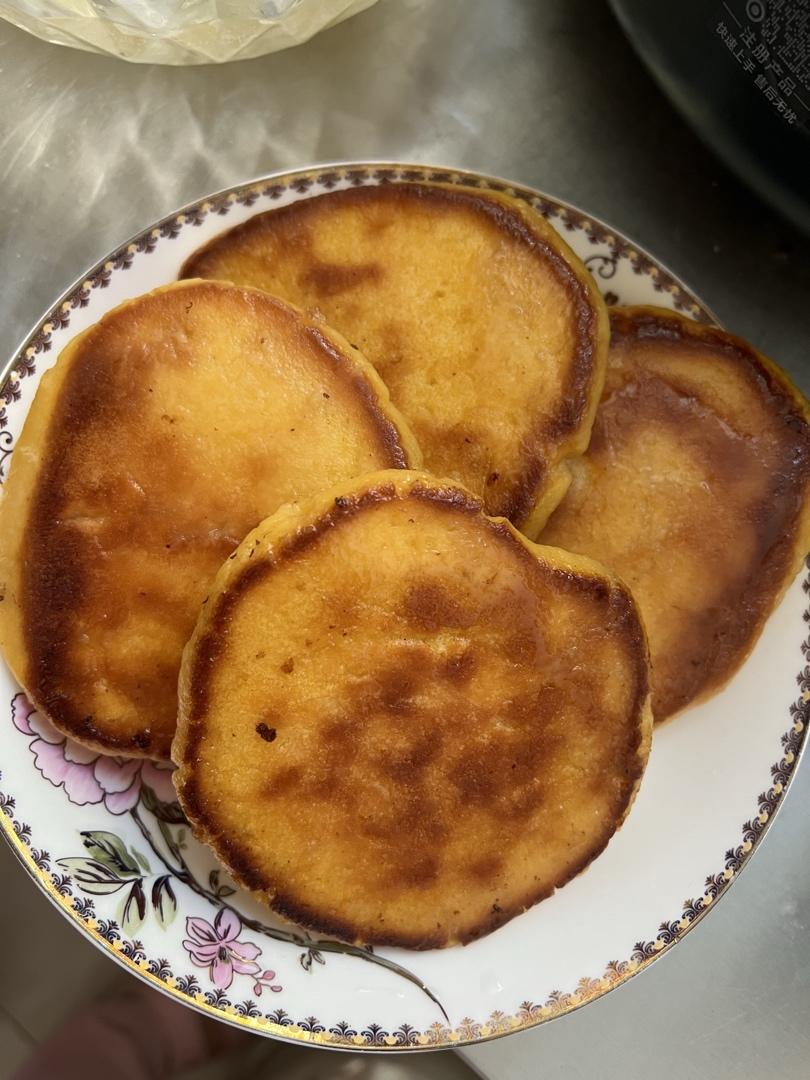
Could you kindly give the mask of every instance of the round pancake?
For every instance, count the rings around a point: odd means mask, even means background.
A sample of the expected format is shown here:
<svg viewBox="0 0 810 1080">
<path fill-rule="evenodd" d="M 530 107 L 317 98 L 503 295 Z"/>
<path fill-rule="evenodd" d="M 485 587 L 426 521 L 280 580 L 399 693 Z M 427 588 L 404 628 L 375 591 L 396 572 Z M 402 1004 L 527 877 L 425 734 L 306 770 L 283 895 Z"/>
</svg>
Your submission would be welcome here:
<svg viewBox="0 0 810 1080">
<path fill-rule="evenodd" d="M 214 573 L 247 532 L 280 504 L 377 467 L 401 467 L 419 460 L 418 449 L 373 368 L 337 334 L 307 322 L 300 312 L 260 292 L 213 282 L 178 283 L 123 304 L 68 344 L 41 382 L 16 447 L 0 510 L 0 642 L 11 669 L 39 707 L 61 731 L 102 752 L 168 758 L 176 721 L 176 686 L 181 654 Z"/>
<path fill-rule="evenodd" d="M 423 949 L 470 941 L 496 928 L 563 885 L 601 852 L 627 813 L 647 759 L 651 728 L 646 641 L 630 592 L 592 561 L 530 543 L 507 522 L 483 515 L 480 501 L 460 486 L 419 473 L 387 471 L 344 485 L 300 508 L 285 508 L 250 534 L 220 573 L 184 656 L 179 687 L 180 712 L 173 752 L 177 793 L 197 836 L 209 845 L 239 881 L 283 916 L 325 934 L 356 942 Z"/>
<path fill-rule="evenodd" d="M 611 311 L 612 338 L 606 384 L 587 454 L 574 464 L 572 487 L 543 534 L 542 541 L 597 558 L 623 578 L 637 599 L 649 637 L 652 662 L 653 712 L 660 721 L 717 690 L 732 676 L 751 649 L 767 617 L 798 570 L 810 544 L 810 514 L 807 497 L 810 480 L 810 407 L 781 371 L 741 339 L 662 309 L 638 307 Z"/>
<path fill-rule="evenodd" d="M 181 276 L 220 278 L 261 288 L 320 315 L 358 345 L 377 368 L 415 432 L 430 472 L 455 478 L 482 497 L 487 512 L 506 516 L 528 535 L 535 536 L 569 484 L 565 459 L 584 451 L 603 383 L 608 339 L 607 310 L 586 268 L 539 213 L 515 198 L 480 189 L 426 184 L 396 183 L 339 190 L 262 213 L 218 237 L 187 260 Z"/>
</svg>

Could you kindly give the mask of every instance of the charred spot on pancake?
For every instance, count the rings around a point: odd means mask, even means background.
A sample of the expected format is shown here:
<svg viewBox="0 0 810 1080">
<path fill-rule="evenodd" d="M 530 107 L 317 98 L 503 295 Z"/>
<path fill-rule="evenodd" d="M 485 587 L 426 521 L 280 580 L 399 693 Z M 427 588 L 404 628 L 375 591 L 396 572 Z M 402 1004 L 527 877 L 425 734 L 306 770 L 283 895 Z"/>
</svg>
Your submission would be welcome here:
<svg viewBox="0 0 810 1080">
<path fill-rule="evenodd" d="M 412 675 L 407 669 L 398 667 L 388 667 L 375 676 L 372 682 L 370 703 L 374 706 L 393 713 L 410 712 L 413 707 L 413 699 L 416 688 L 416 681 Z"/>
<path fill-rule="evenodd" d="M 264 795 L 272 798 L 281 798 L 300 788 L 305 780 L 305 771 L 299 764 L 279 767 L 272 776 L 264 784 Z"/>
<path fill-rule="evenodd" d="M 326 298 L 351 290 L 361 283 L 376 282 L 383 276 L 383 269 L 378 263 L 352 264 L 313 262 L 306 270 L 301 278 L 301 283 L 304 287 L 313 289 Z"/>
<path fill-rule="evenodd" d="M 454 683 L 465 683 L 470 679 L 477 665 L 476 655 L 469 647 L 462 652 L 448 656 L 440 665 L 440 672 L 445 678 Z"/>
<path fill-rule="evenodd" d="M 427 582 L 411 585 L 406 594 L 403 605 L 403 610 L 406 617 L 412 624 L 426 631 L 436 631 L 443 628 L 464 628 L 470 624 L 471 617 L 445 587 L 437 582 Z"/>
<path fill-rule="evenodd" d="M 471 750 L 462 753 L 448 771 L 448 778 L 456 790 L 459 800 L 462 804 L 489 805 L 496 791 L 497 781 L 494 775 L 494 763 L 490 756 L 484 753 L 481 747 L 473 746 Z"/>
<path fill-rule="evenodd" d="M 430 884 L 437 880 L 440 868 L 438 859 L 434 856 L 429 854 L 417 854 L 413 861 L 401 870 L 399 876 L 404 884 L 418 887 Z"/>
<path fill-rule="evenodd" d="M 528 629 L 522 631 L 518 630 L 507 635 L 502 646 L 504 656 L 511 662 L 520 665 L 531 663 L 535 658 L 537 653 L 538 643 L 536 632 Z"/>
<path fill-rule="evenodd" d="M 383 758 L 380 765 L 380 770 L 385 776 L 409 787 L 413 796 L 417 802 L 421 802 L 419 791 L 420 776 L 442 751 L 444 738 L 440 731 L 429 731 L 410 739 L 405 749 L 392 748 Z M 431 828 L 430 819 L 425 818 L 427 825 Z"/>
<path fill-rule="evenodd" d="M 257 723 L 255 730 L 263 740 L 269 743 L 274 741 L 277 736 L 277 730 L 273 727 L 269 727 L 264 721 Z"/>
<path fill-rule="evenodd" d="M 489 882 L 495 879 L 503 867 L 504 863 L 503 855 L 492 853 L 477 859 L 470 864 L 467 870 L 470 877 L 475 880 L 481 882 Z M 493 909 L 501 910 L 497 905 L 493 905 Z"/>
<path fill-rule="evenodd" d="M 350 753 L 361 733 L 361 721 L 355 716 L 338 716 L 325 719 L 320 729 L 320 736 L 329 748 L 329 752 L 338 756 Z"/>
</svg>

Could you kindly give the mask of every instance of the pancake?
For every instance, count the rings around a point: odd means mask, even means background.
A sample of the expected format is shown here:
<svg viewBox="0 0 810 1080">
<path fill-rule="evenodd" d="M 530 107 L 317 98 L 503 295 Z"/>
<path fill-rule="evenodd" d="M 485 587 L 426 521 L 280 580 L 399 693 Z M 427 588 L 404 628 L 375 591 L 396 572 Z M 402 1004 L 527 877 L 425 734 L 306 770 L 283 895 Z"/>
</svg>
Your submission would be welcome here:
<svg viewBox="0 0 810 1080">
<path fill-rule="evenodd" d="M 173 752 L 177 793 L 196 835 L 210 845 L 235 878 L 281 915 L 316 931 L 352 942 L 423 949 L 471 941 L 506 922 L 568 881 L 602 851 L 628 811 L 647 759 L 651 732 L 646 641 L 630 592 L 592 561 L 530 543 L 505 521 L 484 516 L 480 501 L 457 484 L 420 473 L 386 471 L 342 486 L 302 506 L 285 508 L 255 529 L 220 572 L 184 656 L 179 686 L 180 712 Z"/>
<path fill-rule="evenodd" d="M 127 302 L 70 342 L 41 382 L 14 453 L 0 511 L 0 641 L 11 670 L 41 711 L 63 732 L 98 751 L 167 758 L 176 723 L 176 686 L 181 654 L 214 573 L 248 531 L 281 504 L 370 469 L 402 466 L 419 460 L 419 451 L 372 367 L 337 334 L 307 322 L 300 313 L 263 293 L 214 282 L 179 283 Z"/>
<path fill-rule="evenodd" d="M 181 276 L 225 279 L 266 290 L 323 317 L 358 345 L 384 378 L 393 399 L 410 422 L 430 472 L 457 479 L 483 498 L 488 513 L 505 516 L 530 536 L 535 536 L 569 484 L 565 460 L 584 451 L 604 378 L 608 333 L 606 309 L 585 267 L 541 215 L 517 199 L 481 189 L 425 184 L 396 183 L 339 190 L 262 213 L 211 241 L 186 262 Z"/>
<path fill-rule="evenodd" d="M 654 716 L 660 721 L 719 690 L 746 658 L 768 616 L 799 569 L 810 544 L 810 515 L 807 498 L 810 481 L 810 411 L 807 401 L 778 368 L 741 339 L 662 309 L 638 307 L 611 311 L 612 338 L 605 389 L 587 455 L 575 463 L 572 487 L 543 534 L 542 541 L 600 559 L 627 583 L 638 601 L 650 641 Z"/>
</svg>

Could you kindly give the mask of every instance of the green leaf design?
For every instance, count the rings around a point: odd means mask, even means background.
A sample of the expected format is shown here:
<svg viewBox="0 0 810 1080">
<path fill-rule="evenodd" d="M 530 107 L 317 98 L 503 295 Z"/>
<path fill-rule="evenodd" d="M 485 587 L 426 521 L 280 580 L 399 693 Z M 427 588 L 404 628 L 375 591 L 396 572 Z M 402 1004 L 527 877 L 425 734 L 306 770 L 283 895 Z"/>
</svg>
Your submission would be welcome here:
<svg viewBox="0 0 810 1080">
<path fill-rule="evenodd" d="M 171 824 L 185 824 L 186 820 L 178 803 L 165 803 L 158 799 L 153 790 L 147 786 L 143 786 L 141 790 L 141 801 L 145 808 L 159 820 Z"/>
<path fill-rule="evenodd" d="M 146 899 L 140 879 L 133 883 L 119 910 L 119 921 L 124 933 L 131 936 L 139 929 L 146 915 Z"/>
<path fill-rule="evenodd" d="M 102 831 L 81 831 L 83 843 L 89 854 L 97 861 L 109 867 L 121 877 L 125 878 L 140 877 L 140 871 L 137 861 L 130 853 L 122 840 L 116 835 L 110 832 Z"/>
<path fill-rule="evenodd" d="M 147 874 L 151 873 L 150 865 L 144 855 L 141 854 L 134 846 L 130 846 L 130 850 L 141 869 Z"/>
<path fill-rule="evenodd" d="M 170 925 L 176 915 L 177 907 L 176 898 L 171 883 L 171 878 L 168 874 L 158 878 L 153 885 L 151 896 L 152 903 L 158 923 L 164 930 Z"/>
<path fill-rule="evenodd" d="M 76 884 L 85 892 L 96 895 L 106 895 L 116 892 L 126 884 L 110 867 L 96 860 L 82 857 L 58 859 L 57 864 L 65 869 L 73 878 Z"/>
<path fill-rule="evenodd" d="M 223 899 L 235 894 L 237 890 L 229 885 L 220 885 L 220 869 L 213 869 L 209 875 L 209 885 L 211 890 L 219 899 Z"/>
<path fill-rule="evenodd" d="M 173 834 L 168 824 L 158 817 L 157 822 L 159 831 L 170 852 L 177 858 L 179 855 L 179 850 L 176 845 Z"/>
</svg>

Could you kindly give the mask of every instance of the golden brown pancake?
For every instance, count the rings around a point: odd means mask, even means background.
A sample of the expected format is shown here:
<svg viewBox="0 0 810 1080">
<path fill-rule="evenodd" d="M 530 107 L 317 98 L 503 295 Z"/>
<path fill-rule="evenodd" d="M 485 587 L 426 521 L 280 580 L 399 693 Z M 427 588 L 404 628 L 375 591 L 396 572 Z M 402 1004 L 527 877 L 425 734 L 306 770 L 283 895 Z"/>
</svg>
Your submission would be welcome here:
<svg viewBox="0 0 810 1080">
<path fill-rule="evenodd" d="M 307 322 L 300 312 L 260 292 L 213 282 L 184 282 L 125 303 L 71 342 L 42 380 L 14 453 L 0 515 L 0 641 L 11 669 L 39 707 L 65 733 L 100 751 L 168 758 L 176 721 L 176 686 L 181 654 L 216 569 L 252 527 L 280 504 L 381 465 L 400 467 L 419 459 L 417 447 L 372 367 L 337 334 Z"/>
<path fill-rule="evenodd" d="M 806 497 L 810 483 L 809 404 L 780 369 L 739 338 L 661 309 L 631 306 L 611 311 L 612 338 L 606 384 L 587 454 L 574 464 L 571 489 L 543 532 L 542 541 L 600 559 L 629 585 L 639 604 L 650 641 L 654 715 L 659 721 L 718 690 L 736 671 L 752 647 L 766 619 L 797 572 L 810 544 L 810 514 Z"/>
<path fill-rule="evenodd" d="M 386 471 L 343 485 L 299 508 L 284 508 L 249 535 L 220 573 L 182 660 L 178 730 L 173 747 L 178 795 L 197 836 L 209 844 L 238 880 L 284 917 L 343 940 L 423 949 L 470 941 L 499 926 L 564 884 L 602 851 L 628 811 L 647 758 L 651 730 L 646 641 L 630 592 L 593 561 L 530 543 L 507 522 L 484 516 L 478 499 L 459 485 L 420 473 Z"/>
<path fill-rule="evenodd" d="M 487 512 L 506 516 L 529 535 L 535 536 L 568 487 L 567 459 L 584 451 L 603 382 L 608 336 L 606 308 L 584 266 L 541 215 L 515 198 L 480 189 L 438 185 L 397 183 L 335 191 L 257 215 L 213 240 L 189 259 L 180 276 L 219 278 L 262 288 L 325 318 L 362 349 L 387 383 L 393 399 L 408 419 L 424 453 L 425 466 L 437 475 L 454 477 L 483 498 Z"/>
</svg>

